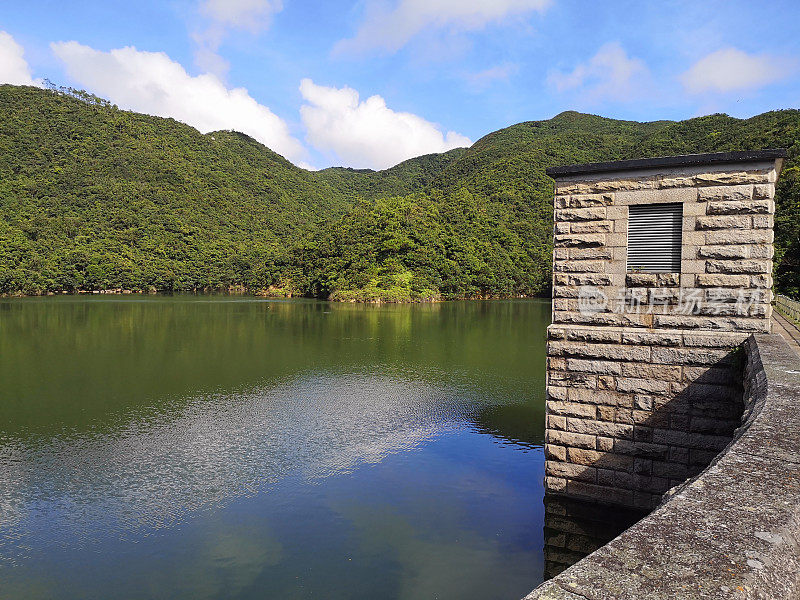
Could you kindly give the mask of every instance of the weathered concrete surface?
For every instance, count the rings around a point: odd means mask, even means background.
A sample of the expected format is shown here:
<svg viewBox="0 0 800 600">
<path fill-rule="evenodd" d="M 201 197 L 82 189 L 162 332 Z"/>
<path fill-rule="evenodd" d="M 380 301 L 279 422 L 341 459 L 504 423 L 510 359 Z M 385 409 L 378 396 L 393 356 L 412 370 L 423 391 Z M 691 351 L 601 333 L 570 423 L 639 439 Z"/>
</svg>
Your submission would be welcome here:
<svg viewBox="0 0 800 600">
<path fill-rule="evenodd" d="M 800 329 L 777 310 L 773 312 L 773 333 L 777 333 L 783 336 L 793 349 L 800 355 Z"/>
<path fill-rule="evenodd" d="M 600 549 L 532 592 L 525 600 L 555 599 L 614 600 L 639 599 L 648 600 L 745 598 L 770 600 L 800 598 L 800 359 L 779 335 L 755 334 L 745 342 L 748 363 L 745 377 L 746 409 L 744 421 L 730 445 L 699 476 L 672 490 L 653 513 Z"/>
</svg>

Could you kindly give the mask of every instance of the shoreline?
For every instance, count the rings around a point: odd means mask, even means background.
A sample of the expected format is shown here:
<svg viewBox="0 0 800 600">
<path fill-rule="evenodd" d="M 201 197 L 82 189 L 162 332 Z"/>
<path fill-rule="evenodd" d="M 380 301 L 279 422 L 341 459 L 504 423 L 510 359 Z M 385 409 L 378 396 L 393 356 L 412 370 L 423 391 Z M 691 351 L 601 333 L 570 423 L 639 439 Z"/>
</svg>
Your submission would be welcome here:
<svg viewBox="0 0 800 600">
<path fill-rule="evenodd" d="M 240 289 L 215 290 L 175 291 L 160 291 L 153 288 L 149 290 L 116 288 L 100 290 L 66 290 L 29 294 L 20 292 L 0 293 L 0 299 L 13 299 L 76 296 L 90 296 L 105 295 L 120 296 L 124 295 L 145 296 L 174 296 L 178 295 L 201 296 L 221 295 L 226 296 L 246 296 L 265 299 L 295 299 L 316 300 L 338 304 L 431 304 L 456 301 L 520 300 L 527 299 L 550 299 L 550 295 L 492 295 L 445 298 L 439 297 L 402 300 L 388 300 L 384 299 L 360 300 L 354 299 L 342 300 L 290 294 L 272 293 L 266 290 L 252 291 Z"/>
</svg>

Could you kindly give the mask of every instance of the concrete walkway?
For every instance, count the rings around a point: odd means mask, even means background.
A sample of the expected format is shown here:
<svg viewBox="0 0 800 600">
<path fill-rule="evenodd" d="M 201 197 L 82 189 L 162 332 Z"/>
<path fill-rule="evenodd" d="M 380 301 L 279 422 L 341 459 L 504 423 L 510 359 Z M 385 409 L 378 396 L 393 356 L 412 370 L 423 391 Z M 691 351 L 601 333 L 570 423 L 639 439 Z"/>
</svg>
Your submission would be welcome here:
<svg viewBox="0 0 800 600">
<path fill-rule="evenodd" d="M 773 326 L 773 332 L 782 335 L 796 353 L 800 354 L 800 328 L 776 310 L 773 310 L 772 316 Z"/>
</svg>

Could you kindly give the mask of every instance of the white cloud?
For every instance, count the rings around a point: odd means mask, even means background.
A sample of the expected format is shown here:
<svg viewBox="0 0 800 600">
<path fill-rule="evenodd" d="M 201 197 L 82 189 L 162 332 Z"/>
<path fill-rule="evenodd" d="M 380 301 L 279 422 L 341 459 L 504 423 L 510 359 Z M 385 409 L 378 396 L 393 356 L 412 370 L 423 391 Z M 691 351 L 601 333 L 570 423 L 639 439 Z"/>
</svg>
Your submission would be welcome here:
<svg viewBox="0 0 800 600">
<path fill-rule="evenodd" d="M 399 50 L 410 40 L 425 29 L 448 27 L 457 31 L 471 31 L 479 29 L 491 23 L 498 23 L 511 16 L 517 16 L 533 11 L 543 11 L 551 4 L 552 0 L 399 0 L 392 10 L 374 1 L 368 5 L 366 18 L 353 38 L 340 41 L 335 48 L 336 52 L 361 51 L 376 48 L 392 52 Z"/>
<path fill-rule="evenodd" d="M 191 34 L 192 39 L 195 43 L 196 48 L 194 53 L 195 63 L 202 71 L 215 74 L 221 79 L 225 78 L 230 68 L 229 62 L 219 55 L 219 49 L 225 37 L 225 32 L 224 28 L 218 27 L 210 27 L 202 31 L 195 32 Z"/>
<path fill-rule="evenodd" d="M 479 72 L 466 74 L 465 77 L 470 87 L 477 91 L 485 89 L 493 83 L 497 81 L 506 81 L 519 70 L 518 65 L 513 63 L 504 63 Z"/>
<path fill-rule="evenodd" d="M 646 87 L 650 77 L 648 69 L 641 60 L 629 56 L 617 41 L 603 45 L 591 59 L 578 65 L 570 72 L 552 71 L 548 77 L 548 83 L 559 92 L 579 91 L 586 102 L 594 102 L 605 99 L 620 100 L 630 100 L 640 96 Z"/>
<path fill-rule="evenodd" d="M 384 99 L 377 94 L 360 102 L 358 91 L 347 87 L 339 88 L 316 85 L 309 79 L 303 79 L 300 86 L 301 94 L 307 103 L 300 108 L 301 116 L 306 127 L 308 142 L 321 151 L 331 153 L 347 164 L 355 167 L 386 168 L 409 158 L 429 153 L 442 152 L 458 147 L 469 146 L 472 142 L 466 137 L 452 131 L 444 133 L 435 125 L 412 113 L 396 112 L 387 107 Z"/>
<path fill-rule="evenodd" d="M 0 31 L 0 84 L 4 83 L 18 85 L 41 85 L 41 81 L 32 79 L 31 71 L 28 64 L 24 58 L 24 49 L 14 39 L 11 35 L 4 31 Z"/>
<path fill-rule="evenodd" d="M 222 129 L 233 129 L 247 134 L 291 160 L 297 160 L 305 155 L 303 145 L 290 134 L 287 124 L 267 108 L 254 100 L 244 88 L 228 89 L 213 73 L 191 77 L 180 64 L 171 60 L 166 54 L 140 51 L 132 46 L 103 52 L 72 41 L 51 44 L 53 52 L 65 64 L 68 75 L 82 86 L 124 108 L 153 115 L 176 118 L 204 132 Z"/>
<path fill-rule="evenodd" d="M 245 30 L 255 35 L 268 28 L 274 15 L 283 9 L 282 0 L 201 0 L 198 11 L 210 21 L 205 29 L 193 33 L 192 37 L 196 44 L 195 61 L 201 69 L 217 74 L 220 78 L 225 76 L 229 68 L 228 62 L 219 55 L 219 48 L 231 30 Z"/>
<path fill-rule="evenodd" d="M 758 55 L 750 55 L 740 50 L 731 47 L 718 50 L 702 58 L 680 77 L 687 91 L 691 93 L 714 92 L 722 93 L 759 88 L 784 78 L 791 74 L 797 65 L 788 59 L 764 54 Z"/>
<path fill-rule="evenodd" d="M 282 0 L 205 0 L 200 7 L 200 12 L 220 25 L 234 29 L 243 29 L 256 33 L 268 27 L 273 15 L 282 10 Z"/>
</svg>

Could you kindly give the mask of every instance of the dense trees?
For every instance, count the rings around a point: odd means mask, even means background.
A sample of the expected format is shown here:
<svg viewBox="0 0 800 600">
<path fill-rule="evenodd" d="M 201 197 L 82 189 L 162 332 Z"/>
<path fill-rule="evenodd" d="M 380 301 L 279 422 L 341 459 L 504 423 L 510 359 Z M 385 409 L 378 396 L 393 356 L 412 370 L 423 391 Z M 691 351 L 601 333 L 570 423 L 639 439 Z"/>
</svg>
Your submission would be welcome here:
<svg viewBox="0 0 800 600">
<path fill-rule="evenodd" d="M 548 292 L 552 219 L 552 183 L 544 174 L 545 167 L 580 162 L 722 150 L 789 147 L 791 156 L 779 185 L 776 230 L 776 272 L 779 286 L 788 293 L 800 293 L 800 166 L 800 110 L 776 111 L 741 121 L 720 114 L 682 122 L 634 123 L 568 112 L 547 121 L 523 123 L 492 133 L 466 149 L 415 158 L 381 172 L 336 168 L 308 173 L 246 136 L 232 131 L 202 135 L 179 122 L 122 111 L 107 102 L 81 92 L 0 85 L 0 294 L 119 288 L 170 291 L 232 289 L 299 294 L 345 300 L 387 300 L 534 295 Z"/>
<path fill-rule="evenodd" d="M 516 295 L 534 295 L 546 290 L 550 275 L 548 242 L 551 228 L 542 221 L 521 220 L 519 213 L 503 203 L 493 201 L 461 188 L 447 195 L 439 190 L 403 197 L 359 202 L 348 214 L 322 230 L 320 238 L 313 248 L 312 285 L 316 293 L 336 299 L 372 300 L 376 299 L 403 300 L 443 297 L 506 297 Z"/>
</svg>

